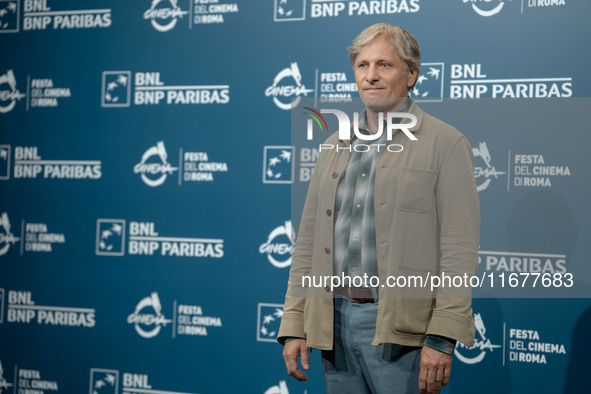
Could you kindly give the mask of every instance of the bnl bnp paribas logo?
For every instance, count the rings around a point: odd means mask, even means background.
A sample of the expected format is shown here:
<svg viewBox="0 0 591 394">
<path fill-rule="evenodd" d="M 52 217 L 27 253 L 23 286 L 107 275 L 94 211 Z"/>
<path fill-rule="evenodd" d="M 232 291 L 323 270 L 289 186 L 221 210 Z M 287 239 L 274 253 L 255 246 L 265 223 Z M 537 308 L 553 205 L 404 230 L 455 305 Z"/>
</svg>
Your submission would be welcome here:
<svg viewBox="0 0 591 394">
<path fill-rule="evenodd" d="M 19 31 L 19 0 L 0 0 L 0 33 L 15 33 Z"/>
<path fill-rule="evenodd" d="M 257 311 L 257 341 L 268 342 L 275 343 L 283 314 L 283 304 L 259 303 Z"/>
<path fill-rule="evenodd" d="M 128 228 L 128 255 L 149 256 L 159 255 L 164 256 L 171 256 L 195 258 L 221 258 L 224 254 L 224 239 L 194 238 L 167 236 L 162 236 L 156 229 L 156 224 L 152 222 L 144 222 L 130 221 Z M 95 254 L 105 256 L 125 256 L 126 224 L 126 219 L 97 219 Z"/>
<path fill-rule="evenodd" d="M 437 62 L 435 63 L 421 63 L 421 72 L 414 88 L 410 95 L 415 102 L 439 102 L 443 101 L 444 81 L 444 63 Z"/>
<path fill-rule="evenodd" d="M 480 313 L 474 313 L 474 322 L 476 327 L 476 331 L 479 335 L 480 339 L 475 337 L 473 345 L 469 349 L 463 344 L 458 341 L 454 353 L 459 360 L 466 364 L 473 364 L 480 363 L 488 353 L 493 353 L 494 349 L 501 348 L 501 345 L 492 344 L 490 338 L 487 338 L 486 329 L 485 325 Z"/>
<path fill-rule="evenodd" d="M 295 147 L 291 146 L 265 146 L 263 154 L 263 183 L 278 184 L 292 184 L 294 179 L 295 163 L 294 156 Z"/>
<path fill-rule="evenodd" d="M 122 389 L 122 393 L 127 394 L 193 394 L 184 392 L 164 390 L 162 388 L 156 389 L 152 385 L 148 374 L 141 374 L 122 372 L 120 381 L 120 372 L 117 370 L 94 368 L 90 369 L 90 383 L 89 394 L 119 394 L 119 386 L 121 383 Z"/>
<path fill-rule="evenodd" d="M 184 83 L 177 85 L 169 85 L 164 82 L 160 72 L 138 72 L 132 73 L 129 69 L 120 71 L 103 71 L 102 76 L 101 107 L 106 108 L 115 108 L 130 107 L 132 100 L 134 105 L 181 105 L 194 104 L 198 105 L 207 104 L 227 104 L 230 99 L 229 85 L 195 85 Z"/>
</svg>

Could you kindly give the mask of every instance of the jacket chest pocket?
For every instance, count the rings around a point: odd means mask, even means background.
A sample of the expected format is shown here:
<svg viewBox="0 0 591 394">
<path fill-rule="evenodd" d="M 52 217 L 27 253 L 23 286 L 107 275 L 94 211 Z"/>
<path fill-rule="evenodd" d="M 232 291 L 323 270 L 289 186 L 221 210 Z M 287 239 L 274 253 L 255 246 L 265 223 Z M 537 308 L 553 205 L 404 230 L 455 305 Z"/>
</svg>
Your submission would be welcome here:
<svg viewBox="0 0 591 394">
<path fill-rule="evenodd" d="M 402 211 L 419 212 L 429 212 L 432 208 L 434 197 L 435 185 L 439 171 L 435 170 L 412 168 L 403 168 L 400 172 L 396 202 L 397 208 Z"/>
</svg>

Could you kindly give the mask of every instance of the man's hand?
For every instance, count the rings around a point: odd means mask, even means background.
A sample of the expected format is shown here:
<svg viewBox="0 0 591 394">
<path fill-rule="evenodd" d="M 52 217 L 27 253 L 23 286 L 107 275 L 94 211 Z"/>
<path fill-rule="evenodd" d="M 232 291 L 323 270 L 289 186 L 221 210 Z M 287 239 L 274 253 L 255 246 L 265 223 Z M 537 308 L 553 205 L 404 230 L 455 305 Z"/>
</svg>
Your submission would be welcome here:
<svg viewBox="0 0 591 394">
<path fill-rule="evenodd" d="M 299 381 L 307 381 L 307 375 L 302 372 L 298 367 L 298 357 L 301 356 L 301 364 L 307 372 L 310 368 L 310 361 L 305 339 L 294 339 L 286 343 L 284 347 L 283 356 L 285 361 L 288 374 Z"/>
<path fill-rule="evenodd" d="M 425 345 L 422 349 L 421 355 L 419 381 L 419 388 L 421 392 L 431 394 L 439 394 L 442 387 L 446 387 L 450 378 L 452 356 L 432 348 Z"/>
</svg>

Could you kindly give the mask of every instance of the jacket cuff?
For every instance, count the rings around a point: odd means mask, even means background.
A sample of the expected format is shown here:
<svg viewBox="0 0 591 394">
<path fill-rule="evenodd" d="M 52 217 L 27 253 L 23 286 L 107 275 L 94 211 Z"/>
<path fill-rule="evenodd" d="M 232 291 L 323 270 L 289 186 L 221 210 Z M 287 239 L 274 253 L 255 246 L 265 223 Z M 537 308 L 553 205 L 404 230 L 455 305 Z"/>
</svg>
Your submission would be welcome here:
<svg viewBox="0 0 591 394">
<path fill-rule="evenodd" d="M 425 345 L 441 352 L 445 353 L 449 355 L 453 355 L 454 349 L 456 344 L 455 340 L 439 336 L 428 335 L 425 341 Z"/>
<path fill-rule="evenodd" d="M 302 314 L 298 313 L 284 313 L 281 319 L 281 323 L 278 334 L 277 339 L 278 342 L 283 345 L 288 338 L 298 338 L 305 339 L 306 337 L 304 330 L 303 319 Z"/>
<path fill-rule="evenodd" d="M 446 311 L 442 311 L 434 310 L 426 335 L 432 335 L 439 336 L 456 340 L 463 343 L 467 347 L 471 347 L 473 343 L 475 334 L 475 326 L 472 320 L 460 315 Z"/>
</svg>

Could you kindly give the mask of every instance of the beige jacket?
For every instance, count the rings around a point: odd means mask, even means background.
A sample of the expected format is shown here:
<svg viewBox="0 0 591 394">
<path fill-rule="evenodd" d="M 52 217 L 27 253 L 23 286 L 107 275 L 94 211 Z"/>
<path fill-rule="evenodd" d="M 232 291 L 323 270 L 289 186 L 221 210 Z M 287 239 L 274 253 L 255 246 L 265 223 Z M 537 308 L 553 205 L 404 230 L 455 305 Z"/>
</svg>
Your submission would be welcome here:
<svg viewBox="0 0 591 394">
<path fill-rule="evenodd" d="M 382 151 L 378 158 L 375 183 L 375 223 L 379 280 L 384 285 L 388 276 L 419 276 L 425 280 L 444 271 L 446 275 L 475 275 L 478 267 L 478 252 L 480 224 L 479 202 L 474 175 L 474 160 L 472 148 L 466 138 L 454 128 L 423 112 L 413 101 L 409 111 L 416 116 L 418 123 L 410 130 L 419 141 L 412 141 L 399 130 L 387 144 L 400 144 L 405 148 L 399 153 Z M 333 348 L 334 316 L 332 293 L 322 287 L 302 288 L 302 275 L 320 276 L 333 275 L 333 216 L 336 190 L 340 175 L 347 167 L 349 151 L 331 149 L 320 152 L 310 183 L 294 252 L 281 324 L 277 339 L 282 344 L 287 337 L 305 338 L 308 347 L 329 350 Z M 392 343 L 413 346 L 422 346 L 427 334 L 439 335 L 457 340 L 471 347 L 475 332 L 471 306 L 470 289 L 464 289 L 459 299 L 456 293 L 439 290 L 437 295 L 413 292 L 408 288 L 380 286 L 375 338 L 371 344 Z M 339 140 L 337 131 L 324 143 L 347 148 L 351 140 Z"/>
</svg>

